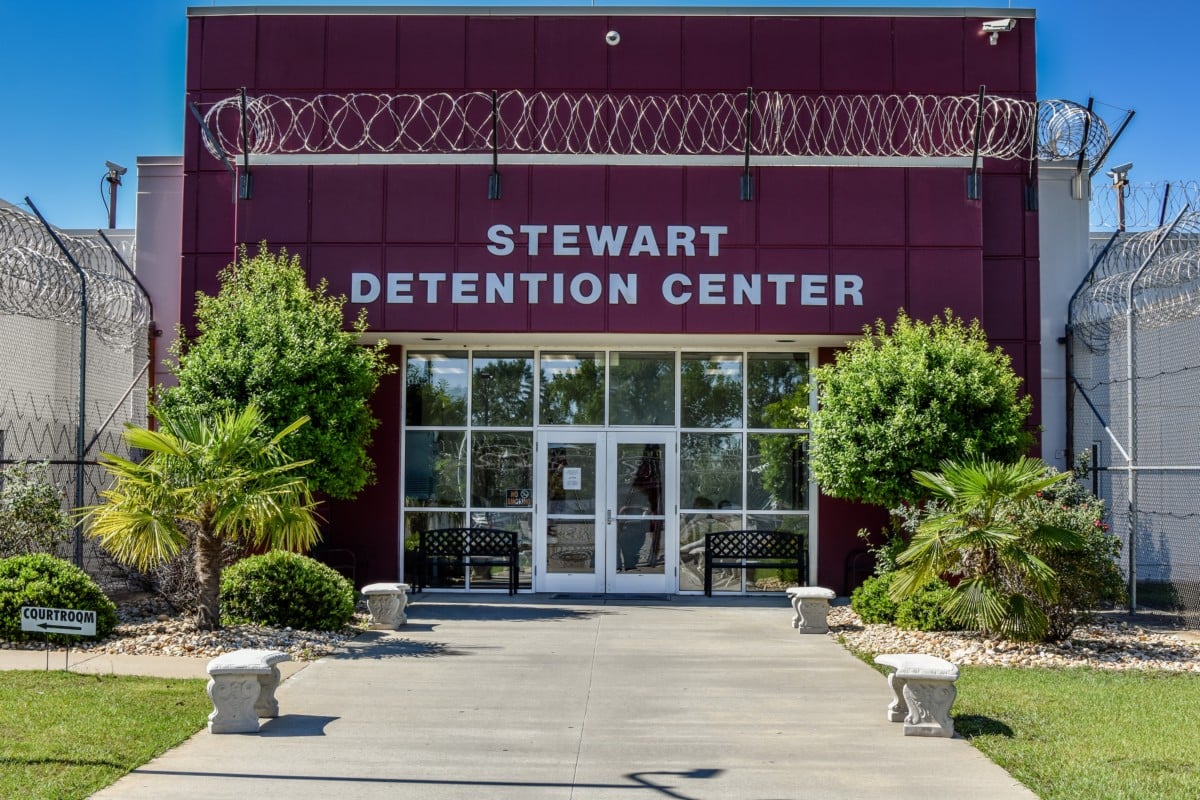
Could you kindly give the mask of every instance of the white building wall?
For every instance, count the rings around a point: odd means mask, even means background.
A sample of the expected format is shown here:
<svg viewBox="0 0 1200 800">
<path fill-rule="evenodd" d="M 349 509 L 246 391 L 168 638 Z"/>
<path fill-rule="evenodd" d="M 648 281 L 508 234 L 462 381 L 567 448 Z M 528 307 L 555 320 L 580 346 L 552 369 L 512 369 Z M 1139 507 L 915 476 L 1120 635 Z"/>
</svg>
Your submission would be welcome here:
<svg viewBox="0 0 1200 800">
<path fill-rule="evenodd" d="M 1061 470 L 1071 467 L 1073 455 L 1066 452 L 1066 405 L 1067 389 L 1065 336 L 1069 301 L 1090 267 L 1089 238 L 1089 183 L 1085 166 L 1082 180 L 1077 183 L 1075 163 L 1040 162 L 1039 167 L 1039 224 L 1041 339 L 1042 459 Z"/>
<path fill-rule="evenodd" d="M 152 298 L 154 310 L 154 327 L 163 333 L 155 338 L 153 360 L 154 384 L 173 385 L 174 379 L 162 364 L 175 337 L 176 326 L 179 322 L 182 242 L 183 156 L 157 156 L 137 158 L 138 191 L 136 212 L 137 270 L 139 278 Z"/>
</svg>

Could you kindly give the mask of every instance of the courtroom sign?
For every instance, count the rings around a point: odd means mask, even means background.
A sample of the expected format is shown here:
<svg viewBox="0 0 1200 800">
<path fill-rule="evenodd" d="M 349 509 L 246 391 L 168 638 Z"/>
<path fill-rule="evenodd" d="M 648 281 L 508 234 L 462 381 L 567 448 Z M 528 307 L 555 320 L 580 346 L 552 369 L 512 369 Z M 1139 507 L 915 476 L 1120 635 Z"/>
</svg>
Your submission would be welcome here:
<svg viewBox="0 0 1200 800">
<path fill-rule="evenodd" d="M 22 606 L 20 610 L 22 631 L 29 632 L 85 636 L 96 636 L 96 612 L 91 610 L 60 609 Z"/>
</svg>

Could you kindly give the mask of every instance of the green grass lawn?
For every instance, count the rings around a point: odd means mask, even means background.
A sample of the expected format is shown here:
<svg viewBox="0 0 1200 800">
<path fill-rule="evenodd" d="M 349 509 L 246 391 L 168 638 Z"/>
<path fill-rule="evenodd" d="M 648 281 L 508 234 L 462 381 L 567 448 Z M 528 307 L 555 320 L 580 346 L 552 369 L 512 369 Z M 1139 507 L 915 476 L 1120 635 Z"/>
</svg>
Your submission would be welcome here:
<svg viewBox="0 0 1200 800">
<path fill-rule="evenodd" d="M 1129 671 L 1115 672 L 1087 669 L 1055 670 L 963 667 L 958 682 L 958 696 L 952 711 L 957 732 L 1045 800 L 1174 800 L 1192 800 L 1200 796 L 1200 675 Z"/>
<path fill-rule="evenodd" d="M 186 739 L 204 726 L 210 707 L 202 679 L 175 680 L 109 675 L 87 675 L 56 671 L 0 671 L 0 798 L 83 798 L 116 780 L 126 773 Z"/>
</svg>

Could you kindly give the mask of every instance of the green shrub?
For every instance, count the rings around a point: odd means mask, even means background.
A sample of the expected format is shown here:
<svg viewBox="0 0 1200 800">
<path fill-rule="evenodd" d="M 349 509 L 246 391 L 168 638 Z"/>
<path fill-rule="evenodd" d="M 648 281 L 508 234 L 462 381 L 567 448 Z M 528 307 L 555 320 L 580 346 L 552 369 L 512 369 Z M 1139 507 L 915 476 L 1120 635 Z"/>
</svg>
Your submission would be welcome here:
<svg viewBox="0 0 1200 800">
<path fill-rule="evenodd" d="M 62 489 L 54 483 L 49 474 L 49 464 L 45 462 L 31 465 L 24 461 L 0 468 L 0 558 L 32 553 L 53 553 L 66 539 L 71 522 L 62 509 L 64 498 Z"/>
<path fill-rule="evenodd" d="M 20 607 L 27 606 L 88 610 L 96 612 L 96 638 L 105 638 L 117 624 L 116 607 L 90 576 L 68 562 L 47 554 L 29 554 L 0 559 L 0 638 L 15 641 L 35 640 L 63 644 L 80 642 L 82 637 L 59 634 L 26 633 L 21 631 Z"/>
<path fill-rule="evenodd" d="M 888 596 L 894 573 L 887 573 L 882 575 L 872 576 L 866 579 L 862 585 L 853 590 L 851 597 L 851 607 L 866 624 L 891 624 L 895 619 L 898 605 Z"/>
<path fill-rule="evenodd" d="M 355 591 L 351 583 L 333 569 L 310 558 L 286 551 L 273 551 L 267 554 L 243 559 L 223 571 L 221 579 L 221 603 L 223 622 L 227 624 L 259 624 L 308 630 L 338 630 L 348 625 L 355 608 Z"/>
<path fill-rule="evenodd" d="M 944 610 L 946 604 L 954 594 L 952 588 L 942 580 L 929 583 L 913 595 L 900 602 L 896 607 L 895 624 L 898 628 L 926 631 L 936 631 L 957 630 L 961 628 Z"/>
</svg>

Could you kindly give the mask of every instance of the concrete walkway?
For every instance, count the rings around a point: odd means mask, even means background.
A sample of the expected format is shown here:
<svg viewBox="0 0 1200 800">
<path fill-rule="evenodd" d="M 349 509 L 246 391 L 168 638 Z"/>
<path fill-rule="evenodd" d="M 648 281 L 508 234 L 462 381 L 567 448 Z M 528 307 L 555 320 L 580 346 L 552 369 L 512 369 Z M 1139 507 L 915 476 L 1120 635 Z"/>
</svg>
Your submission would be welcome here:
<svg viewBox="0 0 1200 800">
<path fill-rule="evenodd" d="M 884 714 L 890 695 L 885 679 L 826 636 L 799 634 L 790 627 L 791 610 L 777 598 L 619 600 L 610 598 L 476 597 L 423 594 L 410 608 L 410 624 L 399 632 L 366 634 L 347 653 L 312 663 L 278 689 L 282 717 L 264 722 L 260 735 L 198 735 L 94 796 L 106 799 L 185 797 L 224 798 L 421 798 L 425 800 L 637 800 L 753 800 L 965 797 L 1000 800 L 1035 797 L 963 740 L 908 738 Z"/>
</svg>

